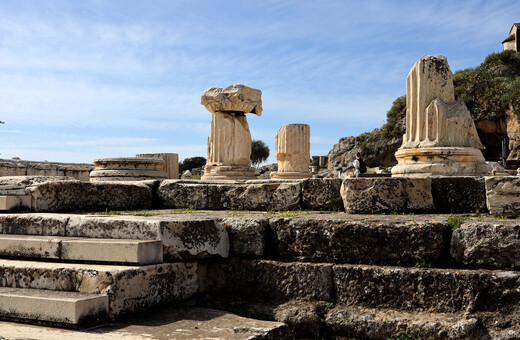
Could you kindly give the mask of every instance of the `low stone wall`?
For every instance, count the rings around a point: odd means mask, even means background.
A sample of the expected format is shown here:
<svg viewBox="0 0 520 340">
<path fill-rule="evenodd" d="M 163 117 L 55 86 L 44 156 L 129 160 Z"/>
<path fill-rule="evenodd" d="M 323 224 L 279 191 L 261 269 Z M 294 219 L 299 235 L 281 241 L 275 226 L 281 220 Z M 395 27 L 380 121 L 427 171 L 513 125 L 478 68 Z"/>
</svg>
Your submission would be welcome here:
<svg viewBox="0 0 520 340">
<path fill-rule="evenodd" d="M 89 181 L 89 173 L 94 168 L 93 164 L 73 163 L 40 162 L 14 159 L 0 159 L 0 177 L 5 176 L 65 176 L 74 178 L 83 181 Z"/>
<path fill-rule="evenodd" d="M 119 210 L 161 208 L 211 210 L 289 211 L 294 210 L 330 211 L 344 211 L 351 214 L 438 213 L 490 213 L 496 216 L 513 217 L 520 216 L 520 179 L 516 176 L 490 177 L 374 178 L 283 180 L 253 180 L 244 182 L 228 181 L 166 180 L 130 181 L 87 183 L 67 177 L 33 176 L 0 176 L 0 196 L 5 196 L 0 202 L 0 210 L 24 210 L 20 202 L 8 199 L 7 196 L 28 196 L 23 199 L 26 210 L 39 211 L 77 211 L 115 209 Z"/>
</svg>

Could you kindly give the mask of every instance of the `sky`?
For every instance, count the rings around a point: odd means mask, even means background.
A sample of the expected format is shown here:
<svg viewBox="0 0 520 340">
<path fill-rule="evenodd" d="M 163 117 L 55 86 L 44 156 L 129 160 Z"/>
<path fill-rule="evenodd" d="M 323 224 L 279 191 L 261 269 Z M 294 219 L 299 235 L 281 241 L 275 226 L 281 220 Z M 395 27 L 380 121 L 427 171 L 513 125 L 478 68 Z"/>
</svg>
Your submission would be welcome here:
<svg viewBox="0 0 520 340">
<path fill-rule="evenodd" d="M 453 71 L 479 65 L 490 52 L 499 52 L 512 24 L 520 21 L 520 0 L 502 1 L 329 0 L 325 1 L 297 0 L 139 0 L 0 0 L 0 122 L 0 158 L 18 158 L 38 161 L 88 163 L 99 157 L 131 157 L 141 153 L 179 153 L 179 159 L 196 156 L 206 156 L 211 114 L 200 103 L 200 95 L 206 88 L 242 84 L 262 90 L 263 116 L 247 115 L 252 138 L 263 140 L 272 150 L 267 163 L 275 163 L 274 143 L 277 130 L 284 124 L 297 123 L 309 124 L 311 129 L 311 155 L 326 155 L 340 138 L 373 130 L 385 123 L 387 112 L 395 98 L 406 93 L 406 75 L 417 59 L 424 55 L 445 55 Z"/>
</svg>

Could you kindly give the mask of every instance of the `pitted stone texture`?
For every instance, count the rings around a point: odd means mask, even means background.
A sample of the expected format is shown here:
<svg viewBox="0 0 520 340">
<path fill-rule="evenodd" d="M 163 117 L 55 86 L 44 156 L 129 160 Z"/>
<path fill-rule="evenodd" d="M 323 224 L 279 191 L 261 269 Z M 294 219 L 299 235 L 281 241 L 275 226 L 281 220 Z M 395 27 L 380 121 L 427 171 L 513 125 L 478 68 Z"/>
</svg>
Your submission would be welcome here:
<svg viewBox="0 0 520 340">
<path fill-rule="evenodd" d="M 503 177 L 485 177 L 487 207 L 490 213 L 497 216 L 515 217 L 520 216 L 520 178 L 517 176 L 507 176 Z"/>
<path fill-rule="evenodd" d="M 413 265 L 420 262 L 435 262 L 440 259 L 445 249 L 446 238 L 445 234 L 449 227 L 446 223 L 433 220 L 424 220 L 413 218 L 400 218 L 396 220 L 381 219 L 376 217 L 372 219 L 354 220 L 341 220 L 318 218 L 270 219 L 269 223 L 274 240 L 270 243 L 275 244 L 276 258 L 286 260 L 312 262 L 355 263 L 376 264 L 376 263 L 389 264 Z"/>
<path fill-rule="evenodd" d="M 398 336 L 408 336 L 414 339 L 479 339 L 484 338 L 485 333 L 480 324 L 478 318 L 465 315 L 463 313 L 455 314 L 423 312 L 407 312 L 394 310 L 339 306 L 328 312 L 325 322 L 336 336 L 353 336 L 365 339 L 389 339 Z"/>
<path fill-rule="evenodd" d="M 196 263 L 191 262 L 162 264 L 136 267 L 121 266 L 89 265 L 62 263 L 53 263 L 7 260 L 0 260 L 0 286 L 7 287 L 46 289 L 98 294 L 101 293 L 109 295 L 109 317 L 113 318 L 125 313 L 141 310 L 161 302 L 176 301 L 187 299 L 197 291 Z"/>
<path fill-rule="evenodd" d="M 520 298 L 518 283 L 520 279 L 520 274 L 508 271 L 491 271 L 475 270 L 384 267 L 344 264 L 346 265 L 335 265 L 333 269 L 337 304 L 374 308 L 390 308 L 411 311 L 418 310 L 444 313 L 494 311 L 498 308 L 505 310 L 516 306 Z"/>
<path fill-rule="evenodd" d="M 261 115 L 262 111 L 261 91 L 242 85 L 231 85 L 224 88 L 209 88 L 204 91 L 201 96 L 201 104 L 205 106 L 207 110 L 212 113 L 219 112 L 230 112 L 253 113 L 259 116 Z"/>
<path fill-rule="evenodd" d="M 229 239 L 228 234 L 222 225 L 214 220 L 206 220 L 180 221 L 160 221 L 161 239 L 163 243 L 165 260 L 174 261 L 190 259 L 197 259 L 211 257 L 228 257 L 229 253 Z"/>
<path fill-rule="evenodd" d="M 35 185 L 52 181 L 66 181 L 77 182 L 73 178 L 61 176 L 5 176 L 0 178 L 0 195 L 28 195 L 29 193 L 28 188 Z"/>
<path fill-rule="evenodd" d="M 7 234 L 15 234 L 57 236 L 92 238 L 121 239 L 161 240 L 163 245 L 163 253 L 165 261 L 173 261 L 213 257 L 227 257 L 229 253 L 229 241 L 227 232 L 217 219 L 191 218 L 179 219 L 174 221 L 167 218 L 163 219 L 153 219 L 131 216 L 70 215 L 33 213 L 34 214 L 0 214 L 0 232 Z"/>
<path fill-rule="evenodd" d="M 341 193 L 346 212 L 357 214 L 369 213 L 410 212 L 419 212 L 430 211 L 434 209 L 431 187 L 431 178 L 397 178 L 348 178 L 344 180 L 341 189 Z"/>
<path fill-rule="evenodd" d="M 435 207 L 435 211 L 441 213 L 464 213 L 487 212 L 486 201 L 486 197 L 485 182 L 483 177 L 473 177 L 468 176 L 464 177 L 432 177 L 432 190 L 433 200 Z"/>
<path fill-rule="evenodd" d="M 256 298 L 261 297 L 265 301 L 287 301 L 294 299 L 316 301 L 316 300 L 329 301 L 333 298 L 332 264 L 290 263 L 264 260 L 231 258 L 214 263 L 203 264 L 199 262 L 199 269 L 197 273 L 199 278 L 199 292 L 217 292 L 237 294 L 246 298 Z"/>
<path fill-rule="evenodd" d="M 227 218 L 222 221 L 222 224 L 228 232 L 230 245 L 230 255 L 242 257 L 255 257 L 260 258 L 264 256 L 266 247 L 267 228 L 269 223 L 267 219 L 255 219 L 233 218 Z"/>
<path fill-rule="evenodd" d="M 332 210 L 337 211 L 344 210 L 344 206 L 340 191 L 342 182 L 342 180 L 338 178 L 328 179 L 306 179 L 301 182 L 302 190 L 302 201 L 304 208 L 312 210 Z"/>
<path fill-rule="evenodd" d="M 226 193 L 234 188 L 234 182 L 226 182 L 216 183 L 200 181 L 166 180 L 161 183 L 158 189 L 158 196 L 162 206 L 169 208 L 188 208 L 206 210 L 220 210 L 229 208 L 229 201 Z"/>
<path fill-rule="evenodd" d="M 312 177 L 309 171 L 310 149 L 310 127 L 306 124 L 285 124 L 278 130 L 275 141 L 276 156 L 278 164 L 278 172 L 271 172 L 271 178 L 280 178 L 287 179 L 294 178 L 298 179 Z"/>
<path fill-rule="evenodd" d="M 81 182 L 77 180 L 65 180 L 40 183 L 27 188 L 28 192 L 32 197 L 32 211 L 85 211 L 110 209 L 113 210 L 143 209 L 150 208 L 152 203 L 152 193 L 150 187 L 139 183 L 104 182 L 96 183 L 91 183 Z"/>
<path fill-rule="evenodd" d="M 158 190 L 158 195 L 162 205 L 169 208 L 185 208 L 219 210 L 227 209 L 236 210 L 295 210 L 300 204 L 300 197 L 301 187 L 299 182 L 283 181 L 250 181 L 240 184 L 232 182 L 219 183 L 211 182 L 205 182 L 163 181 Z"/>
<path fill-rule="evenodd" d="M 300 339 L 313 338 L 318 339 L 320 338 L 321 324 L 321 316 L 325 314 L 326 302 L 322 301 L 318 302 L 310 302 L 293 300 L 278 306 L 274 310 L 274 319 L 277 321 L 282 322 L 290 327 L 294 337 Z"/>
<path fill-rule="evenodd" d="M 463 223 L 461 227 L 454 231 L 452 237 L 450 251 L 452 257 L 461 264 L 479 268 L 507 269 L 520 267 L 520 221 L 500 220 L 498 221 L 470 221 Z"/>
<path fill-rule="evenodd" d="M 277 211 L 286 210 L 296 210 L 300 204 L 300 200 L 301 186 L 299 182 L 265 182 L 255 183 L 252 181 L 242 185 L 235 186 L 232 190 L 226 192 L 230 202 L 229 209 L 248 210 L 273 210 Z"/>
<path fill-rule="evenodd" d="M 22 160 L 20 159 L 0 159 L 0 177 L 9 176 L 65 176 L 84 181 L 89 181 L 89 173 L 93 168 L 93 164 L 71 163 L 62 163 L 42 161 L 44 162 Z"/>
</svg>

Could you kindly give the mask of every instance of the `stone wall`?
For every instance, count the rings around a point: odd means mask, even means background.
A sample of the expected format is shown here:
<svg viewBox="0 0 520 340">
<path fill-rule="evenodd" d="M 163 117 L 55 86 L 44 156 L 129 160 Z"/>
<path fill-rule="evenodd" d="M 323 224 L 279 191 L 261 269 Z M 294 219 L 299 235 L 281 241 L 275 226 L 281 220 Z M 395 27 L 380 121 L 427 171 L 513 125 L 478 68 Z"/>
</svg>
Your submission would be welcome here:
<svg viewBox="0 0 520 340">
<path fill-rule="evenodd" d="M 28 161 L 15 158 L 13 159 L 0 159 L 0 177 L 5 176 L 65 176 L 74 178 L 83 181 L 89 181 L 89 177 L 90 171 L 94 168 L 93 164 L 79 163 L 67 163 Z"/>
</svg>

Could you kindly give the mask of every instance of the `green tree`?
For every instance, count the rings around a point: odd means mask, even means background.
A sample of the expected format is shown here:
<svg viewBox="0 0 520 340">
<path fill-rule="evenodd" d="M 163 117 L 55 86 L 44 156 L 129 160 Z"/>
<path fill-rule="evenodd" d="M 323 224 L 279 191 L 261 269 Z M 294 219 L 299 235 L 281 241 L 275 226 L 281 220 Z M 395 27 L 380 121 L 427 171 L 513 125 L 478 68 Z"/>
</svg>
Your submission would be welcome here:
<svg viewBox="0 0 520 340">
<path fill-rule="evenodd" d="M 270 153 L 269 147 L 262 141 L 260 140 L 253 140 L 252 143 L 251 161 L 254 166 L 258 166 L 261 163 L 265 161 L 269 157 Z"/>
<path fill-rule="evenodd" d="M 179 164 L 179 173 L 183 173 L 184 171 L 189 170 L 191 171 L 191 169 L 196 168 L 203 167 L 206 163 L 206 158 L 200 156 L 196 156 L 194 157 L 186 158 L 181 162 Z"/>
</svg>

